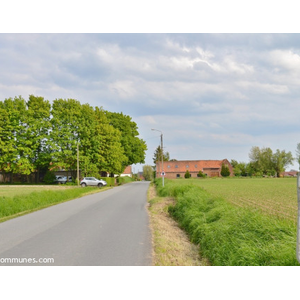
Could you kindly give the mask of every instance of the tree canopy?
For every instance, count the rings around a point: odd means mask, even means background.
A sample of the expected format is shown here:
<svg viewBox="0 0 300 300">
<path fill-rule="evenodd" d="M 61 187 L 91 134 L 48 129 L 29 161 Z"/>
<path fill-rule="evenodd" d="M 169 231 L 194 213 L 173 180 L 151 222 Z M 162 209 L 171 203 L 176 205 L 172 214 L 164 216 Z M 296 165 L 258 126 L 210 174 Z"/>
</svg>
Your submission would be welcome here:
<svg viewBox="0 0 300 300">
<path fill-rule="evenodd" d="M 66 170 L 76 170 L 77 154 L 77 144 L 79 148 L 80 168 L 85 175 L 91 174 L 95 175 L 104 172 L 119 174 L 123 172 L 126 166 L 136 163 L 143 163 L 145 159 L 146 143 L 138 137 L 138 128 L 136 123 L 132 121 L 131 117 L 122 114 L 105 111 L 102 107 L 93 107 L 88 104 L 82 104 L 76 99 L 55 99 L 51 105 L 49 101 L 31 94 L 26 102 L 21 96 L 0 101 L 0 170 L 5 174 L 12 174 L 16 173 L 28 175 L 35 171 L 62 168 Z"/>
<path fill-rule="evenodd" d="M 284 171 L 286 167 L 293 163 L 294 159 L 291 152 L 286 152 L 285 150 L 281 150 L 277 149 L 274 153 L 271 148 L 260 148 L 255 146 L 251 148 L 249 155 L 250 162 L 248 164 L 243 162 L 238 163 L 236 160 L 231 160 L 231 164 L 234 169 L 234 174 L 237 176 L 250 176 L 254 175 L 259 176 L 280 176 L 280 173 Z"/>
<path fill-rule="evenodd" d="M 163 153 L 161 146 L 158 146 L 155 151 L 154 154 L 153 161 L 155 165 L 156 163 L 157 162 L 161 162 L 162 160 L 165 161 L 170 161 L 170 156 L 169 152 L 165 152 Z"/>
<path fill-rule="evenodd" d="M 281 150 L 277 149 L 275 153 L 269 148 L 260 148 L 255 146 L 251 148 L 249 155 L 250 161 L 255 172 L 259 173 L 263 175 L 273 175 L 280 176 L 280 172 L 283 172 L 288 165 L 292 164 L 294 159 L 291 152 L 286 152 L 285 150 Z"/>
</svg>

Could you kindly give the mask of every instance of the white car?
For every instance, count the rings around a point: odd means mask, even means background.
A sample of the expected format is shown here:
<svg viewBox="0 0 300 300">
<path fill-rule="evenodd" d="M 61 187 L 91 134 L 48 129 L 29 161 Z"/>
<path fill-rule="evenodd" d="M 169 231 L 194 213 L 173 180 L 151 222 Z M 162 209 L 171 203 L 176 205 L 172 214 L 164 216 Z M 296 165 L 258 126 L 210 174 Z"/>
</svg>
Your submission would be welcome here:
<svg viewBox="0 0 300 300">
<path fill-rule="evenodd" d="M 107 184 L 107 182 L 101 179 L 100 180 L 94 177 L 86 177 L 81 180 L 80 184 L 82 187 L 91 186 L 98 186 L 99 188 L 103 186 L 106 186 Z"/>
<path fill-rule="evenodd" d="M 67 182 L 67 178 L 66 176 L 56 175 L 55 182 L 61 184 L 65 184 Z M 69 175 L 69 179 L 70 183 L 72 181 L 72 177 L 70 176 Z"/>
</svg>

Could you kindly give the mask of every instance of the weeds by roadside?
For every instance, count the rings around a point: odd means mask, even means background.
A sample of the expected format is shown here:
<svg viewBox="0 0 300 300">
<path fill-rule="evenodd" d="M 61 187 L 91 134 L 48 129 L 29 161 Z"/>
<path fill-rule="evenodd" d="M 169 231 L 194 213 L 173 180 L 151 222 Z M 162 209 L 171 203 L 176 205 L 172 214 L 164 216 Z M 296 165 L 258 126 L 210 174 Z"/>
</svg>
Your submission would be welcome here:
<svg viewBox="0 0 300 300">
<path fill-rule="evenodd" d="M 206 259 L 202 259 L 199 255 L 199 246 L 192 244 L 189 240 L 185 232 L 179 228 L 176 222 L 169 216 L 168 209 L 169 206 L 174 204 L 174 200 L 169 197 L 166 198 L 157 196 L 154 185 L 150 185 L 148 195 L 150 218 L 153 236 L 154 252 L 153 264 L 157 266 L 197 266 L 210 265 Z"/>
</svg>

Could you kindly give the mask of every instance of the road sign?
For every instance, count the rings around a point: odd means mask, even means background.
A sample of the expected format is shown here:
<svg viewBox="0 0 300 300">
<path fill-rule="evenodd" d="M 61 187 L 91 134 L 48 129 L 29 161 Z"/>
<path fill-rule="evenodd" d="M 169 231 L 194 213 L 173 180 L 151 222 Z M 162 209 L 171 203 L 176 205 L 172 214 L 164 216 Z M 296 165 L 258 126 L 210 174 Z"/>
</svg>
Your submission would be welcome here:
<svg viewBox="0 0 300 300">
<path fill-rule="evenodd" d="M 163 176 L 165 176 L 165 172 L 163 170 L 161 174 Z"/>
</svg>

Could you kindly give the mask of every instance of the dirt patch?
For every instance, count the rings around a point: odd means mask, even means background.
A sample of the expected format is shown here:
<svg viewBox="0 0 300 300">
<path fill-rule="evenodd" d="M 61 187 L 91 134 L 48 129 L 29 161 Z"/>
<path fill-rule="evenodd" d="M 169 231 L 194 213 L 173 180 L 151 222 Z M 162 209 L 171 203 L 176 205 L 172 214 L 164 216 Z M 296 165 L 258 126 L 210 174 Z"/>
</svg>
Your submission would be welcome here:
<svg viewBox="0 0 300 300">
<path fill-rule="evenodd" d="M 187 234 L 179 228 L 178 224 L 169 216 L 168 209 L 169 206 L 174 204 L 174 200 L 171 198 L 165 198 L 157 197 L 156 191 L 154 186 L 150 185 L 148 196 L 150 217 L 150 221 L 153 238 L 154 253 L 153 258 L 153 265 L 160 266 L 205 266 L 209 265 L 208 261 L 200 257 L 199 252 L 199 246 L 195 245 L 189 241 Z"/>
</svg>

